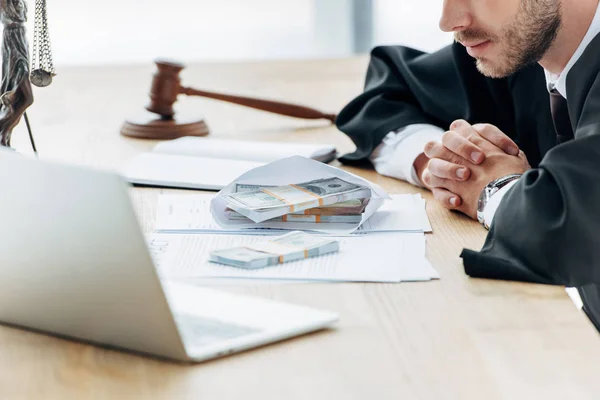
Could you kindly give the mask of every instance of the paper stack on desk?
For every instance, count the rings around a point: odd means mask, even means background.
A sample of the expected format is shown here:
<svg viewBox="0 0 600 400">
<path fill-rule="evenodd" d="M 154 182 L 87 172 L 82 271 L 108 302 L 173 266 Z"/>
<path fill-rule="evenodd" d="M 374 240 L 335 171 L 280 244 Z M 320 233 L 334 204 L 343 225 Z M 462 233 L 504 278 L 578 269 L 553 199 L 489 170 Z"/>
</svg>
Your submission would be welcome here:
<svg viewBox="0 0 600 400">
<path fill-rule="evenodd" d="M 156 250 L 154 258 L 161 276 L 166 279 L 182 280 L 200 283 L 208 279 L 219 279 L 225 284 L 231 279 L 244 279 L 251 283 L 257 280 L 343 282 L 379 282 L 396 283 L 406 281 L 426 281 L 439 278 L 438 274 L 425 257 L 426 243 L 424 233 L 387 233 L 375 235 L 360 235 L 336 237 L 326 236 L 339 242 L 339 251 L 318 257 L 295 261 L 268 268 L 254 269 L 245 269 L 218 264 L 210 261 L 210 253 L 217 249 L 250 246 L 265 240 L 264 237 L 252 235 L 223 235 L 215 234 L 193 235 L 169 234 L 153 234 L 148 239 Z"/>
<path fill-rule="evenodd" d="M 307 281 L 393 282 L 430 280 L 440 277 L 425 258 L 425 232 L 432 230 L 425 212 L 425 203 L 420 195 L 395 195 L 391 197 L 377 185 L 339 169 L 300 157 L 291 157 L 252 170 L 235 179 L 216 196 L 209 194 L 179 195 L 164 195 L 159 197 L 156 230 L 170 233 L 153 235 L 154 243 L 162 242 L 159 269 L 165 278 L 180 279 L 200 279 L 229 278 Z M 265 241 L 264 235 L 278 235 L 292 230 L 303 231 L 315 237 L 322 237 L 339 243 L 339 252 L 265 268 L 243 270 L 240 265 L 259 265 L 251 254 L 218 253 L 221 249 L 252 248 Z M 210 253 L 222 260 L 237 261 L 236 266 L 216 264 L 210 260 Z M 352 217 L 352 221 L 331 220 L 324 222 L 325 217 Z"/>
</svg>

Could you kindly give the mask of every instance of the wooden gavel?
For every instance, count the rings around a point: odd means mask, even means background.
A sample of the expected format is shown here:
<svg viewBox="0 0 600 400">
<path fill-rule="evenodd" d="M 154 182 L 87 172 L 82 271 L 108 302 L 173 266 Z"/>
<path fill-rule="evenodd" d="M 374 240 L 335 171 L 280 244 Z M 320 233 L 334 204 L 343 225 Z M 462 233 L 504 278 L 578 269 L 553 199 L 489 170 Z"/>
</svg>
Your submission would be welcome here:
<svg viewBox="0 0 600 400">
<path fill-rule="evenodd" d="M 223 94 L 195 89 L 182 86 L 180 79 L 180 72 L 184 69 L 184 65 L 174 62 L 156 60 L 157 70 L 153 77 L 150 95 L 150 103 L 145 109 L 166 118 L 171 118 L 174 114 L 173 105 L 177 100 L 178 95 L 183 94 L 190 96 L 198 96 L 215 99 L 269 112 L 287 116 L 305 119 L 326 119 L 334 123 L 336 118 L 335 114 L 326 114 L 312 108 L 281 102 L 254 98 Z"/>
<path fill-rule="evenodd" d="M 164 140 L 177 138 L 183 136 L 206 136 L 210 131 L 204 120 L 183 120 L 180 116 L 176 118 L 173 106 L 180 94 L 210 98 L 232 103 L 277 114 L 306 119 L 325 119 L 335 123 L 336 114 L 327 114 L 308 107 L 276 101 L 231 95 L 199 90 L 182 86 L 180 79 L 180 72 L 184 69 L 184 65 L 170 61 L 156 60 L 157 70 L 153 76 L 150 94 L 150 102 L 146 109 L 158 116 L 150 114 L 137 119 L 127 119 L 121 128 L 121 134 L 132 137 L 139 138 Z"/>
</svg>

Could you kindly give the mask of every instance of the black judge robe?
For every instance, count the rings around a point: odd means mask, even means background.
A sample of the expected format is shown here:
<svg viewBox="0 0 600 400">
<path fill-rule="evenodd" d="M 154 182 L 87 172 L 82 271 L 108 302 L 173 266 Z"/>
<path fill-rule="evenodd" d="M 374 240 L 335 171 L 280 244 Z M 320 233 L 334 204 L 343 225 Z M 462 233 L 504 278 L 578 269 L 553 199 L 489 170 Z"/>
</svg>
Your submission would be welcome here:
<svg viewBox="0 0 600 400">
<path fill-rule="evenodd" d="M 550 111 L 550 103 L 543 68 L 536 64 L 525 68 L 506 78 L 493 79 L 483 76 L 476 68 L 474 59 L 469 56 L 463 46 L 457 43 L 431 54 L 400 46 L 377 47 L 372 51 L 364 92 L 346 106 L 339 115 L 335 124 L 356 143 L 357 151 L 340 159 L 347 164 L 368 163 L 368 156 L 389 132 L 415 123 L 428 123 L 446 130 L 455 119 L 464 119 L 471 123 L 489 123 L 496 126 L 512 138 L 525 153 L 532 168 L 509 191 L 500 204 L 483 248 L 478 252 L 465 249 L 462 254 L 465 272 L 473 277 L 521 281 L 579 287 L 586 313 L 600 330 L 600 180 L 600 35 L 591 42 L 569 73 L 566 83 L 569 113 L 576 139 L 558 145 Z"/>
</svg>

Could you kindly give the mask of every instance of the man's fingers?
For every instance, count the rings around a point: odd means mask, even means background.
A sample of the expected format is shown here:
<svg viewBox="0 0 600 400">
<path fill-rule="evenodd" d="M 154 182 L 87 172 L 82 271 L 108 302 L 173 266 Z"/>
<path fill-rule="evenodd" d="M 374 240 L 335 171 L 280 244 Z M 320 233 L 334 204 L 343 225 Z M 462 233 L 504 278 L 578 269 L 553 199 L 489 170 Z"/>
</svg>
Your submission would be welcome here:
<svg viewBox="0 0 600 400">
<path fill-rule="evenodd" d="M 491 143 L 482 137 L 467 121 L 463 120 L 455 120 L 450 126 L 450 130 L 457 133 L 475 145 L 479 147 L 484 150 L 486 147 L 490 147 Z"/>
<path fill-rule="evenodd" d="M 424 146 L 423 153 L 429 158 L 440 158 L 444 159 L 452 153 L 442 145 L 441 142 L 431 141 Z"/>
<path fill-rule="evenodd" d="M 432 193 L 435 199 L 442 204 L 445 208 L 453 210 L 458 209 L 462 204 L 462 199 L 457 195 L 445 189 L 437 188 L 433 188 Z"/>
<path fill-rule="evenodd" d="M 457 165 L 466 164 L 470 162 L 469 160 L 464 160 L 458 155 L 454 153 L 445 147 L 441 142 L 431 141 L 426 144 L 424 148 L 424 153 L 427 157 L 431 159 L 436 158 L 444 160 L 452 163 Z"/>
<path fill-rule="evenodd" d="M 442 137 L 442 144 L 449 150 L 469 161 L 475 164 L 479 164 L 484 161 L 485 156 L 483 150 L 457 132 L 453 131 L 447 131 Z"/>
<path fill-rule="evenodd" d="M 434 158 L 429 161 L 428 165 L 428 169 L 431 174 L 441 178 L 464 181 L 470 177 L 470 170 L 466 167 L 456 164 L 438 158 Z"/>
<path fill-rule="evenodd" d="M 506 134 L 496 127 L 490 124 L 476 124 L 471 127 L 480 134 L 479 135 L 493 144 L 497 147 L 501 149 L 506 153 L 515 156 L 519 155 L 519 148 L 514 141 L 509 138 Z"/>
<path fill-rule="evenodd" d="M 429 169 L 425 169 L 422 175 L 422 179 L 424 184 L 431 188 L 448 188 L 451 183 L 450 179 L 441 178 L 431 173 Z"/>
</svg>

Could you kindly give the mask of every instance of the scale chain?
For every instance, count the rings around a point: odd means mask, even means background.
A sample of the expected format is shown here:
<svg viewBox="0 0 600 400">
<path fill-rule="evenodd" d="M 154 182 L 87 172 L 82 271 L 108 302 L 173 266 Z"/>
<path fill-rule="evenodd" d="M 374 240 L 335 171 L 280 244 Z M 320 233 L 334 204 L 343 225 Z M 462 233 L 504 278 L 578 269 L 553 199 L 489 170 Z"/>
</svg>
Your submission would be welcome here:
<svg viewBox="0 0 600 400">
<path fill-rule="evenodd" d="M 33 85 L 40 87 L 44 87 L 51 84 L 53 76 L 56 75 L 53 63 L 47 19 L 47 15 L 46 0 L 35 0 L 35 14 L 33 38 L 32 64 L 30 78 Z"/>
</svg>

